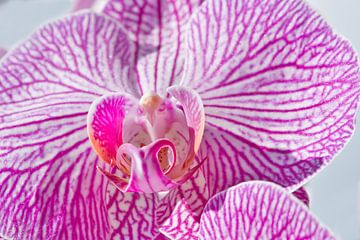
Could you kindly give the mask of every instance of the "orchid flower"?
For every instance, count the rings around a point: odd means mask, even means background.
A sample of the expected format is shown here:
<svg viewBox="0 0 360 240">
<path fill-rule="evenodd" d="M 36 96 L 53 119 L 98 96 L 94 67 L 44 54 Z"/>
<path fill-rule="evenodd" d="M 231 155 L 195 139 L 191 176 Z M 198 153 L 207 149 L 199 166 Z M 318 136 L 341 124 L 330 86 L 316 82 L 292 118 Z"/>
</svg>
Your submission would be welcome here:
<svg viewBox="0 0 360 240">
<path fill-rule="evenodd" d="M 0 63 L 1 102 L 0 119 L 0 237 L 20 239 L 92 239 L 211 238 L 215 236 L 264 237 L 311 237 L 320 239 L 331 238 L 331 233 L 321 226 L 299 201 L 288 194 L 298 189 L 294 194 L 307 201 L 307 195 L 300 187 L 329 163 L 351 137 L 360 93 L 359 65 L 356 54 L 347 41 L 336 35 L 322 18 L 301 0 L 288 1 L 278 0 L 254 1 L 249 0 L 167 1 L 144 0 L 128 1 L 113 1 L 109 0 L 100 13 L 82 11 L 45 25 L 5 56 Z M 275 183 L 254 182 L 243 183 L 252 180 L 261 180 Z"/>
</svg>

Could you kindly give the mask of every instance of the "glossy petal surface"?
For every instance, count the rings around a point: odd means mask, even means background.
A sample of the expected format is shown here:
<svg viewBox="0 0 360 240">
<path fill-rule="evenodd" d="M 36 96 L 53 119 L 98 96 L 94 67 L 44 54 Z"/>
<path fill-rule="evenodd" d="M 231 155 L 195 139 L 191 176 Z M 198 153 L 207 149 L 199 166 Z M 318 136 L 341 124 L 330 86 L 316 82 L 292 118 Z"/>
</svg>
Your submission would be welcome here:
<svg viewBox="0 0 360 240">
<path fill-rule="evenodd" d="M 186 24 L 189 22 L 191 15 L 198 7 L 203 0 L 167 0 L 163 1 L 153 0 L 136 0 L 132 1 L 120 0 L 121 1 L 110 0 L 104 9 L 104 13 L 118 20 L 128 32 L 130 38 L 136 42 L 136 47 L 135 51 L 136 57 L 135 61 L 137 77 L 137 81 L 141 87 L 141 93 L 145 93 L 146 91 L 153 90 L 159 94 L 164 94 L 168 86 L 175 85 L 180 80 L 183 67 L 184 57 Z"/>
<path fill-rule="evenodd" d="M 335 239 L 329 231 L 323 226 L 318 221 L 311 213 L 307 211 L 306 207 L 284 189 L 275 184 L 263 182 L 250 182 L 240 184 L 225 191 L 220 193 L 212 198 L 206 206 L 202 215 L 200 225 L 200 239 Z"/>
<path fill-rule="evenodd" d="M 62 238 L 67 239 L 106 239 L 110 229 L 105 200 L 106 181 L 96 170 L 96 165 L 104 167 L 91 148 L 86 131 L 86 115 L 92 101 L 102 93 L 123 88 L 131 92 L 131 84 L 127 82 L 130 54 L 129 50 L 130 46 L 125 36 L 111 20 L 92 14 L 83 13 L 54 22 L 40 29 L 21 45 L 1 60 L 0 67 L 1 96 L 0 125 L 0 236 L 7 238 L 24 239 Z"/>
<path fill-rule="evenodd" d="M 272 0 L 260 1 L 220 1 L 212 0 L 205 3 L 191 21 L 186 60 L 185 75 L 181 84 L 191 87 L 200 94 L 204 104 L 208 126 L 212 127 L 207 137 L 215 131 L 215 137 L 206 141 L 215 143 L 208 147 L 210 162 L 221 162 L 207 173 L 211 177 L 210 182 L 216 186 L 216 181 L 225 182 L 228 187 L 240 182 L 230 179 L 229 169 L 220 165 L 244 166 L 236 174 L 238 180 L 255 179 L 265 179 L 287 186 L 297 187 L 322 168 L 342 149 L 353 133 L 354 127 L 354 118 L 357 108 L 360 90 L 359 66 L 356 55 L 348 42 L 335 35 L 322 18 L 301 0 L 289 1 Z M 230 151 L 218 150 L 229 138 L 240 143 L 224 148 Z"/>
</svg>

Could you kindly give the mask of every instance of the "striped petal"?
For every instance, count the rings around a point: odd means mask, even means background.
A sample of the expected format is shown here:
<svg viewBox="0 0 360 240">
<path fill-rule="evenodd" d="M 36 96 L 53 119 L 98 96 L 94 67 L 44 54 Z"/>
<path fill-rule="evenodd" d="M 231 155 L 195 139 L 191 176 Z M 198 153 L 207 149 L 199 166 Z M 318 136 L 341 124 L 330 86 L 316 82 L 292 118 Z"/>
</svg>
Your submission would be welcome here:
<svg viewBox="0 0 360 240">
<path fill-rule="evenodd" d="M 208 175 L 211 186 L 225 183 L 226 187 L 236 184 L 241 180 L 262 179 L 297 188 L 326 165 L 342 149 L 353 133 L 355 115 L 357 110 L 360 91 L 359 65 L 356 54 L 347 41 L 334 34 L 331 29 L 319 15 L 301 0 L 290 1 L 272 0 L 259 1 L 247 0 L 223 1 L 209 0 L 192 19 L 187 44 L 186 63 L 182 85 L 195 89 L 200 95 L 204 104 L 207 122 L 211 129 L 205 135 L 209 137 L 206 148 L 211 162 L 217 162 L 218 168 L 210 167 Z M 235 171 L 236 180 L 231 178 L 230 171 Z M 230 166 L 235 166 L 240 168 L 231 170 Z M 228 140 L 230 145 L 224 145 Z"/>
<path fill-rule="evenodd" d="M 201 217 L 200 228 L 200 239 L 300 239 L 335 239 L 330 231 L 320 224 L 318 220 L 307 210 L 305 206 L 284 189 L 275 184 L 263 182 L 250 182 L 240 184 L 216 195 L 207 204 Z"/>
<path fill-rule="evenodd" d="M 94 14 L 82 13 L 56 21 L 41 28 L 21 45 L 10 52 L 0 61 L 0 137 L 0 237 L 14 239 L 46 239 L 50 238 L 69 239 L 108 239 L 110 229 L 105 200 L 106 181 L 96 170 L 96 166 L 105 167 L 92 150 L 86 133 L 86 116 L 92 101 L 104 92 L 121 90 L 123 88 L 131 92 L 134 88 L 128 80 L 128 72 L 131 46 L 124 34 L 113 21 Z"/>
<path fill-rule="evenodd" d="M 109 183 L 106 194 L 106 198 L 109 221 L 111 228 L 111 233 L 108 237 L 108 239 L 152 239 L 159 234 L 155 220 L 155 216 L 156 206 L 159 200 L 157 194 L 129 193 L 124 193 L 120 191 L 111 184 Z"/>
<path fill-rule="evenodd" d="M 197 239 L 197 234 L 199 230 L 199 221 L 194 217 L 190 208 L 186 201 L 183 200 L 178 202 L 173 211 L 171 215 L 161 224 L 160 231 L 167 237 L 171 239 L 185 239 L 183 240 Z"/>
<path fill-rule="evenodd" d="M 158 205 L 156 212 L 156 221 L 160 232 L 171 239 L 197 239 L 194 237 L 198 235 L 200 215 L 209 198 L 208 189 L 203 175 L 201 171 L 198 171 L 186 182 L 177 188 L 172 190 L 162 198 Z"/>
<path fill-rule="evenodd" d="M 137 81 L 141 87 L 141 94 L 151 89 L 161 95 L 166 92 L 167 87 L 174 85 L 180 81 L 184 61 L 185 37 L 186 27 L 192 14 L 200 5 L 203 0 L 167 0 L 163 1 L 153 0 L 138 0 L 130 1 L 122 0 L 118 1 L 114 0 L 109 0 L 104 9 L 104 13 L 118 20 L 128 32 L 130 38 L 136 42 L 136 57 L 135 61 L 137 77 Z"/>
</svg>

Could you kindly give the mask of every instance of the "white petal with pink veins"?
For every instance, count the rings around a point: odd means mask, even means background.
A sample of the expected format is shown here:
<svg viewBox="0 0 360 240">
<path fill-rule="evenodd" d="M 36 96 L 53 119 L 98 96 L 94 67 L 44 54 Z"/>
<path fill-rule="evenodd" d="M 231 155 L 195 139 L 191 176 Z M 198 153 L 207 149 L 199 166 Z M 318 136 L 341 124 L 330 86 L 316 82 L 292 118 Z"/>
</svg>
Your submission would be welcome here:
<svg viewBox="0 0 360 240">
<path fill-rule="evenodd" d="M 210 185 L 214 185 L 214 192 L 223 190 L 227 187 L 248 179 L 260 179 L 272 181 L 285 186 L 297 187 L 321 169 L 342 149 L 353 133 L 355 116 L 360 94 L 360 76 L 358 59 L 355 52 L 347 41 L 334 34 L 326 22 L 302 0 L 289 1 L 273 0 L 257 1 L 253 0 L 237 1 L 230 0 L 224 1 L 208 0 L 192 18 L 188 35 L 186 59 L 184 75 L 180 84 L 192 88 L 199 93 L 204 104 L 207 124 L 205 129 L 205 148 L 209 155 L 208 168 Z M 232 170 L 236 172 L 234 177 L 229 177 Z"/>
<path fill-rule="evenodd" d="M 288 192 L 279 186 L 272 183 L 255 181 L 240 184 L 218 194 L 211 198 L 205 208 L 201 217 L 199 238 L 202 239 L 288 239 L 335 239 L 330 231 L 325 228 L 307 209 L 307 208 Z"/>
<path fill-rule="evenodd" d="M 0 62 L 0 106 L 0 236 L 5 238 L 24 239 L 40 239 L 52 237 L 71 239 L 108 239 L 110 229 L 105 200 L 106 180 L 96 171 L 96 166 L 106 167 L 98 158 L 91 148 L 86 131 L 86 115 L 92 101 L 104 92 L 119 90 L 125 88 L 136 95 L 136 88 L 129 80 L 129 62 L 131 58 L 131 44 L 115 22 L 95 14 L 82 13 L 45 25 L 18 47 L 8 53 Z"/>
</svg>

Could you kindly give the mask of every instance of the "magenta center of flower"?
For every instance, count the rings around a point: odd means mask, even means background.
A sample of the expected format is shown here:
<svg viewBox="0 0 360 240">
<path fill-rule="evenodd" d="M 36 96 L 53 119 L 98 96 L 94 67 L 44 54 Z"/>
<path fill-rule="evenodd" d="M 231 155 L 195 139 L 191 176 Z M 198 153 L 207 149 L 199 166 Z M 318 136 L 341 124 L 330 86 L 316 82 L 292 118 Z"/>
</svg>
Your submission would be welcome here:
<svg viewBox="0 0 360 240">
<path fill-rule="evenodd" d="M 141 149 L 151 145 L 162 140 L 167 140 L 173 143 L 168 145 L 164 143 L 164 145 L 160 145 L 156 156 L 159 163 L 160 167 L 164 174 L 173 176 L 172 177 L 181 175 L 182 171 L 185 167 L 185 160 L 188 159 L 191 161 L 195 155 L 193 147 L 194 141 L 194 134 L 192 129 L 188 127 L 185 116 L 183 111 L 178 107 L 169 99 L 163 99 L 158 95 L 154 93 L 150 93 L 141 98 L 138 108 L 128 114 L 125 118 L 123 124 L 122 140 L 124 144 L 120 146 L 117 152 L 117 161 L 123 170 L 130 175 L 131 169 L 131 158 L 126 154 L 129 144 Z"/>
<path fill-rule="evenodd" d="M 111 173 L 101 168 L 98 169 L 122 191 L 151 192 L 165 191 L 177 186 L 190 177 L 200 164 L 196 156 L 202 136 L 204 127 L 204 113 L 200 98 L 192 91 L 182 88 L 175 88 L 171 90 L 172 98 L 163 98 L 152 92 L 143 96 L 139 101 L 124 94 L 113 94 L 102 98 L 94 103 L 89 113 L 88 126 L 89 136 L 94 149 L 101 158 L 116 169 L 117 173 Z"/>
</svg>

